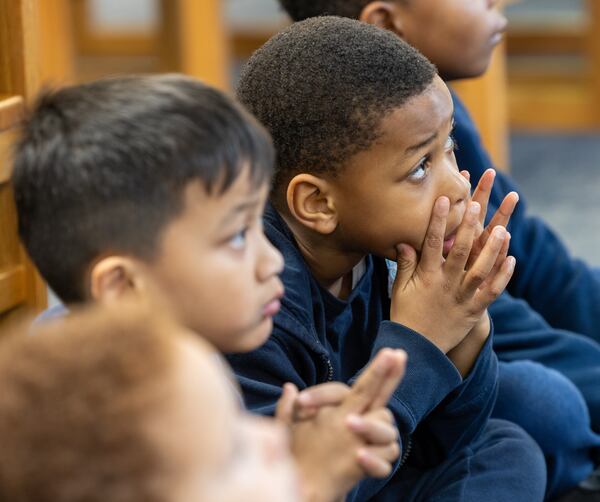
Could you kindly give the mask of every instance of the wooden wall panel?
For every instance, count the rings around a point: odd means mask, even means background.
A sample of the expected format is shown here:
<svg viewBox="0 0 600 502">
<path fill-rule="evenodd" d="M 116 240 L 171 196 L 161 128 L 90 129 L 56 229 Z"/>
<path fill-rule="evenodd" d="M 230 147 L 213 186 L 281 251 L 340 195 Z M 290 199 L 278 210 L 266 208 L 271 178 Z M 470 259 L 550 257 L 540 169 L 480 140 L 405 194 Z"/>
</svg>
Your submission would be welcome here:
<svg viewBox="0 0 600 502">
<path fill-rule="evenodd" d="M 46 287 L 28 259 L 18 239 L 16 212 L 10 184 L 11 156 L 13 143 L 23 113 L 24 103 L 35 96 L 38 89 L 39 68 L 38 9 L 37 0 L 0 0 L 0 328 L 4 327 L 10 320 L 24 313 L 43 309 L 46 305 Z"/>
</svg>

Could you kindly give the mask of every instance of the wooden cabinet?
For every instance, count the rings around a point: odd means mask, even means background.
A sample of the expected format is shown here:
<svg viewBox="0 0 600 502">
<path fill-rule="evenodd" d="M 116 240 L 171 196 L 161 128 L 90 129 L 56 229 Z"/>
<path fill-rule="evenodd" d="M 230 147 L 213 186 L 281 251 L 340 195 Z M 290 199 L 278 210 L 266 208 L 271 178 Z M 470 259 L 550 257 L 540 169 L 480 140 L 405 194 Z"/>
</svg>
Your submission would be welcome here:
<svg viewBox="0 0 600 502">
<path fill-rule="evenodd" d="M 11 160 L 11 150 L 19 122 L 23 115 L 25 102 L 35 94 L 38 85 L 37 28 L 37 0 L 0 0 L 0 328 L 17 315 L 26 311 L 43 309 L 46 304 L 46 288 L 31 264 L 18 240 L 16 215 L 10 182 Z"/>
</svg>

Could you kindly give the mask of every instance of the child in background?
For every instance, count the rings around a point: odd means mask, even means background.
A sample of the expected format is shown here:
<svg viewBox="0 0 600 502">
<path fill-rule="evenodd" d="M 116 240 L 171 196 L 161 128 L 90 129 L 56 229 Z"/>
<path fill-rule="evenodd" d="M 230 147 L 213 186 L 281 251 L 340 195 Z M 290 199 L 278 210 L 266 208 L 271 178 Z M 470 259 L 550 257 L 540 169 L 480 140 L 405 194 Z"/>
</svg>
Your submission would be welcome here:
<svg viewBox="0 0 600 502">
<path fill-rule="evenodd" d="M 469 182 L 456 169 L 451 135 L 453 108 L 449 91 L 426 58 L 391 33 L 353 20 L 324 16 L 296 23 L 271 39 L 253 55 L 241 73 L 237 96 L 271 132 L 278 155 L 274 186 L 264 220 L 267 236 L 286 258 L 282 277 L 286 290 L 281 310 L 274 318 L 274 331 L 267 343 L 255 352 L 228 357 L 241 383 L 248 408 L 259 411 L 273 405 L 278 395 L 272 390 L 289 380 L 304 388 L 330 379 L 351 383 L 381 347 L 403 348 L 411 358 L 403 381 L 389 402 L 401 435 L 402 464 L 388 480 L 361 482 L 351 500 L 542 500 L 545 487 L 545 467 L 539 448 L 516 424 L 488 419 L 496 400 L 497 360 L 491 348 L 491 328 L 485 308 L 502 292 L 512 273 L 513 260 L 506 256 L 509 237 L 503 225 L 509 215 L 497 214 L 491 227 L 483 233 L 482 222 L 488 195 L 480 185 L 471 199 Z M 385 257 L 398 262 L 399 273 L 390 292 Z"/>
<path fill-rule="evenodd" d="M 117 306 L 76 312 L 64 319 L 2 337 L 0 341 L 0 443 L 0 500 L 25 502 L 171 502 L 212 501 L 231 502 L 253 500 L 264 502 L 300 502 L 300 489 L 285 429 L 273 420 L 255 418 L 240 410 L 228 376 L 207 343 L 150 309 L 137 304 L 123 302 Z"/>
<path fill-rule="evenodd" d="M 500 389 L 494 415 L 520 424 L 537 440 L 546 456 L 549 471 L 548 496 L 552 497 L 567 490 L 589 475 L 600 460 L 600 363 L 600 272 L 570 256 L 564 244 L 541 219 L 528 216 L 523 195 L 507 226 L 511 234 L 510 253 L 516 257 L 516 269 L 507 291 L 488 308 L 495 327 L 494 348 L 500 360 Z M 500 2 L 496 0 L 314 0 L 280 0 L 281 4 L 295 21 L 326 14 L 350 17 L 388 30 L 410 43 L 434 64 L 445 81 L 476 77 L 486 72 L 494 49 L 501 40 L 507 22 L 498 9 Z M 458 166 L 468 171 L 473 185 L 482 182 L 491 189 L 490 202 L 491 215 L 500 206 L 507 194 L 517 189 L 508 173 L 489 171 L 492 163 L 481 143 L 477 130 L 460 99 L 453 93 L 455 125 L 452 134 L 459 147 L 455 153 Z M 590 497 L 600 497 L 600 482 L 596 480 L 596 494 L 581 494 Z"/>
<path fill-rule="evenodd" d="M 274 153 L 269 135 L 249 114 L 221 93 L 193 79 L 178 75 L 115 78 L 63 89 L 41 96 L 27 121 L 15 156 L 13 180 L 21 238 L 40 272 L 68 307 L 91 301 L 119 303 L 131 295 L 143 298 L 164 295 L 166 308 L 180 325 L 207 339 L 222 352 L 245 352 L 257 348 L 268 339 L 283 291 L 278 275 L 283 266 L 282 257 L 263 236 L 261 218 L 270 183 Z M 357 381 L 351 388 L 332 384 L 300 392 L 289 382 L 277 408 L 278 416 L 290 425 L 293 451 L 302 480 L 304 501 L 333 501 L 341 497 L 364 476 L 387 476 L 399 452 L 396 429 L 386 403 L 401 377 L 406 355 L 400 351 L 390 351 L 365 371 L 369 386 Z M 282 385 L 273 390 L 281 395 Z"/>
</svg>

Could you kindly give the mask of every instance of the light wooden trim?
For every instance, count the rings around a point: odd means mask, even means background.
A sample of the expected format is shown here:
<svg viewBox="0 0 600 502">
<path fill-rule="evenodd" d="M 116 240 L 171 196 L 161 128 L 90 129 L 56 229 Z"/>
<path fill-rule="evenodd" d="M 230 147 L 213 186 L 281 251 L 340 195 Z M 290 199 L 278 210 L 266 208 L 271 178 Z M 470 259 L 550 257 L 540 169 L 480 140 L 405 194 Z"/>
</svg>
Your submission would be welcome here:
<svg viewBox="0 0 600 502">
<path fill-rule="evenodd" d="M 586 5 L 590 22 L 585 53 L 587 57 L 587 70 L 586 74 L 588 81 L 588 88 L 591 94 L 590 105 L 595 117 L 596 127 L 600 124 L 600 31 L 600 5 L 598 0 L 587 0 Z"/>
<path fill-rule="evenodd" d="M 40 53 L 40 79 L 42 83 L 61 84 L 72 83 L 74 79 L 73 23 L 71 9 L 71 0 L 38 0 L 39 13 Z"/>
<path fill-rule="evenodd" d="M 20 96 L 12 96 L 4 98 L 0 95 L 0 133 L 19 124 L 23 117 L 24 113 L 24 99 Z"/>
<path fill-rule="evenodd" d="M 26 298 L 26 278 L 25 267 L 21 265 L 16 266 L 16 267 L 0 272 L 0 313 L 3 313 L 23 303 Z"/>
<path fill-rule="evenodd" d="M 12 161 L 11 154 L 17 134 L 17 129 L 12 129 L 0 133 L 0 185 L 9 181 L 12 169 Z"/>
<path fill-rule="evenodd" d="M 527 29 L 522 27 L 509 30 L 506 37 L 507 51 L 509 55 L 516 54 L 546 54 L 550 55 L 565 54 L 574 54 L 581 53 L 586 48 L 586 34 L 582 30 L 575 27 L 544 27 L 544 29 Z"/>
<path fill-rule="evenodd" d="M 504 170 L 509 170 L 508 123 L 508 110 L 506 72 L 505 46 L 503 44 L 496 49 L 487 72 L 481 77 L 452 83 L 452 85 L 471 114 L 481 134 L 482 141 L 490 155 L 495 167 Z"/>
<path fill-rule="evenodd" d="M 224 90 L 230 90 L 230 57 L 229 41 L 224 28 L 221 0 L 163 0 L 160 2 L 162 15 L 161 36 L 161 54 L 163 62 L 167 69 L 175 70 L 201 79 L 207 83 Z"/>
</svg>

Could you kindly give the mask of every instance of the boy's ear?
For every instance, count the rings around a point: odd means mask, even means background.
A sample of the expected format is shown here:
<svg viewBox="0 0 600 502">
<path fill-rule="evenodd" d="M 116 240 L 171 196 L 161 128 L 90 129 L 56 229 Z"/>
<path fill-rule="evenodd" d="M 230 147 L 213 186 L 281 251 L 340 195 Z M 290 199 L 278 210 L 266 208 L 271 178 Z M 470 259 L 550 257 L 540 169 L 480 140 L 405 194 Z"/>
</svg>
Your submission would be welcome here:
<svg viewBox="0 0 600 502">
<path fill-rule="evenodd" d="M 404 30 L 400 7 L 395 1 L 373 1 L 366 5 L 361 12 L 358 20 L 393 32 L 402 38 L 404 37 Z"/>
<path fill-rule="evenodd" d="M 122 256 L 109 256 L 98 261 L 92 268 L 90 275 L 90 293 L 93 300 L 102 302 L 107 301 L 112 301 L 120 298 L 124 295 L 139 290 L 143 282 L 140 273 L 139 268 L 131 258 Z"/>
<path fill-rule="evenodd" d="M 296 176 L 289 182 L 286 195 L 288 208 L 292 216 L 303 225 L 321 234 L 331 234 L 336 228 L 338 224 L 338 217 L 335 206 L 329 183 L 324 179 L 307 173 L 303 173 Z"/>
</svg>

